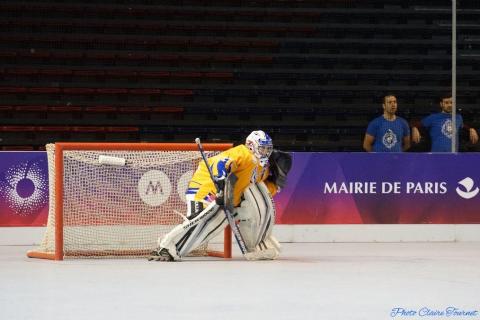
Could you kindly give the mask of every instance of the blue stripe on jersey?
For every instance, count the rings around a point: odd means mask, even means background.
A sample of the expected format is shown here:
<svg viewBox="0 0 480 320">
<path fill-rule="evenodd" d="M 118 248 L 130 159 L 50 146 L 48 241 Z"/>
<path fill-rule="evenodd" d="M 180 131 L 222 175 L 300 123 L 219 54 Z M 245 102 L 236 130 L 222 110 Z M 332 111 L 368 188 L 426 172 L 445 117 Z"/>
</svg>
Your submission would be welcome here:
<svg viewBox="0 0 480 320">
<path fill-rule="evenodd" d="M 186 194 L 196 194 L 198 192 L 199 188 L 188 188 L 186 192 Z"/>
</svg>

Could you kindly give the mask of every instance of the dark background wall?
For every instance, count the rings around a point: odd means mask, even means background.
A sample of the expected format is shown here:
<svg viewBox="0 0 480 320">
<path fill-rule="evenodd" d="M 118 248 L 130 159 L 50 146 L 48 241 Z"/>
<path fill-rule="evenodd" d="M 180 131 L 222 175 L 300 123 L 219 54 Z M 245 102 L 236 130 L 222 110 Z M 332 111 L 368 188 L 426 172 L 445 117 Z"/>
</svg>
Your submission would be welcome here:
<svg viewBox="0 0 480 320">
<path fill-rule="evenodd" d="M 394 93 L 399 101 L 399 114 L 410 120 L 438 110 L 437 96 L 451 88 L 451 0 L 365 0 L 201 1 L 123 1 L 119 0 L 95 1 L 27 1 L 0 1 L 0 145 L 3 150 L 42 149 L 45 143 L 59 141 L 111 141 L 192 142 L 198 135 L 206 141 L 241 141 L 252 129 L 264 129 L 281 149 L 296 151 L 360 151 L 365 128 L 369 121 L 380 113 L 383 94 Z M 478 1 L 458 1 L 458 107 L 467 122 L 478 128 L 480 104 L 480 6 Z M 462 151 L 476 151 L 476 147 L 463 142 Z M 413 151 L 427 150 L 428 146 L 419 145 Z"/>
</svg>

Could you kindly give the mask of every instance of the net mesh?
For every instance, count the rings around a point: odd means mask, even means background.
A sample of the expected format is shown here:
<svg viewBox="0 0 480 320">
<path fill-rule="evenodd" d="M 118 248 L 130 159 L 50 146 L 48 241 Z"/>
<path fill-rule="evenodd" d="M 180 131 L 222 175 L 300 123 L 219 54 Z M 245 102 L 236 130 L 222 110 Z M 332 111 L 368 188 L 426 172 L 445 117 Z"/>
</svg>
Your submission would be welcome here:
<svg viewBox="0 0 480 320">
<path fill-rule="evenodd" d="M 167 233 L 176 225 L 183 221 L 182 215 L 186 213 L 185 190 L 201 158 L 199 151 L 71 151 L 65 150 L 63 154 L 64 164 L 63 192 L 64 240 L 64 249 L 65 257 L 72 257 L 145 256 L 157 246 L 157 239 Z M 47 149 L 49 168 L 50 207 L 46 233 L 40 247 L 41 252 L 55 252 L 55 145 L 49 144 Z M 117 165 L 101 163 L 100 156 L 107 156 L 114 160 L 125 160 L 125 165 Z M 206 255 L 207 245 L 196 250 L 194 255 Z M 219 152 L 207 152 L 207 156 L 212 156 Z"/>
</svg>

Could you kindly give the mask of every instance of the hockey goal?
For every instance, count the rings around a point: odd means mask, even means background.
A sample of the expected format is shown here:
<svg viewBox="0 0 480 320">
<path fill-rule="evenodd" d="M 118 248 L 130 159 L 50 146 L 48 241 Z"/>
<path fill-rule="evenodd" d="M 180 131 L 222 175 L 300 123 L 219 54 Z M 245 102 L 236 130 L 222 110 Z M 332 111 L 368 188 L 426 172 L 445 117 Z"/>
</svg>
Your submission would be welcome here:
<svg viewBox="0 0 480 320">
<path fill-rule="evenodd" d="M 157 239 L 168 232 L 176 225 L 184 221 L 182 215 L 186 213 L 185 192 L 188 183 L 202 158 L 195 143 L 58 143 L 47 145 L 47 150 L 49 173 L 49 213 L 46 232 L 39 248 L 28 252 L 27 257 L 60 260 L 71 257 L 132 257 L 145 256 L 157 246 Z M 227 258 L 231 258 L 231 232 L 228 226 L 224 232 L 222 250 L 214 251 L 211 243 L 195 251 L 195 255 L 207 255 Z M 213 144 L 205 143 L 204 148 L 209 156 L 230 148 L 232 144 Z"/>
</svg>

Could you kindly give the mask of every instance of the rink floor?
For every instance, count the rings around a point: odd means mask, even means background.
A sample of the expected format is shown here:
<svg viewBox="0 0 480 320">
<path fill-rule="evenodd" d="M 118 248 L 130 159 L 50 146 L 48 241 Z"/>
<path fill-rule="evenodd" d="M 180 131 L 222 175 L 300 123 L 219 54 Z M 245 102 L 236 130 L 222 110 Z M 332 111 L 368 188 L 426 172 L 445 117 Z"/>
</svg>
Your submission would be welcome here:
<svg viewBox="0 0 480 320">
<path fill-rule="evenodd" d="M 25 253 L 31 247 L 15 246 L 0 246 L 0 319 L 8 320 L 29 319 L 41 320 L 112 319 L 118 320 L 151 319 L 217 319 L 234 320 L 257 319 L 369 319 L 480 319 L 480 243 L 321 243 L 283 244 L 283 252 L 280 260 L 251 262 L 243 260 L 236 250 L 232 261 L 212 258 L 199 258 L 173 263 L 149 262 L 143 259 L 73 260 L 58 262 L 26 258 Z M 450 307 L 467 312 L 478 311 L 471 316 L 438 316 Z M 393 308 L 404 308 L 405 312 L 392 317 Z M 427 312 L 427 308 L 438 315 L 419 316 L 419 312 Z"/>
</svg>

